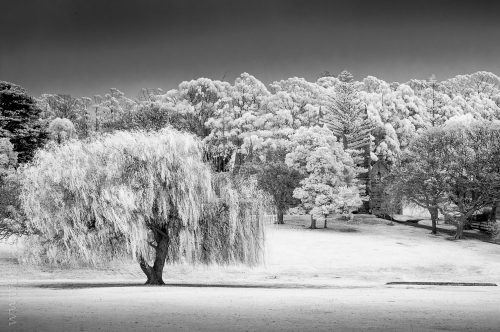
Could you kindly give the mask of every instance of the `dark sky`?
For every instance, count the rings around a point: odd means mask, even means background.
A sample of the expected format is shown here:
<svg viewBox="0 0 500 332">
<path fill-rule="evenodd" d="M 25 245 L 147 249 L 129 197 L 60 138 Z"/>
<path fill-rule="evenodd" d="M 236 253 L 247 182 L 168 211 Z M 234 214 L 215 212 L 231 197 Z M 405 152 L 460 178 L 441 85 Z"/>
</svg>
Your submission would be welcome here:
<svg viewBox="0 0 500 332">
<path fill-rule="evenodd" d="M 141 87 L 174 88 L 179 82 L 203 76 L 231 81 L 242 72 L 249 72 L 265 82 L 296 76 L 313 80 L 324 70 L 336 73 L 348 68 L 357 78 L 373 75 L 388 81 L 406 81 L 410 78 L 427 78 L 433 73 L 441 80 L 457 74 L 485 70 L 500 74 L 500 1 L 421 1 L 375 1 L 256 0 L 244 1 L 233 0 L 121 1 L 91 0 L 0 0 L 0 80 L 7 80 L 22 85 L 35 95 L 46 92 L 69 93 L 78 96 L 103 93 L 113 86 L 135 97 Z"/>
</svg>

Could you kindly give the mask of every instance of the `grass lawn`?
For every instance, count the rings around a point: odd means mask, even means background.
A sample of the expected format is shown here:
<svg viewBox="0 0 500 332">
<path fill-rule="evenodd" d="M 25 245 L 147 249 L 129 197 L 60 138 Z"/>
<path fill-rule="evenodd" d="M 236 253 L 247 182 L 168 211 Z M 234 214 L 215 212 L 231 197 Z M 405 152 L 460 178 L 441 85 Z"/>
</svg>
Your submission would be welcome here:
<svg viewBox="0 0 500 332">
<path fill-rule="evenodd" d="M 385 283 L 399 281 L 488 282 L 500 284 L 500 245 L 469 239 L 451 242 L 446 235 L 432 236 L 428 230 L 397 224 L 390 226 L 388 221 L 360 214 L 353 223 L 330 221 L 327 229 L 309 230 L 308 218 L 287 216 L 285 225 L 269 225 L 266 237 L 266 264 L 252 269 L 240 266 L 224 267 L 191 267 L 183 265 L 166 266 L 164 279 L 170 286 L 161 288 L 140 286 L 146 280 L 137 264 L 128 262 L 115 263 L 109 268 L 64 270 L 32 268 L 17 264 L 14 245 L 0 244 L 0 305 L 3 309 L 0 318 L 0 332 L 8 325 L 8 309 L 15 303 L 16 324 L 12 326 L 21 330 L 59 331 L 156 330 L 228 330 L 374 330 L 497 330 L 500 325 L 500 287 L 474 287 L 390 286 Z"/>
</svg>

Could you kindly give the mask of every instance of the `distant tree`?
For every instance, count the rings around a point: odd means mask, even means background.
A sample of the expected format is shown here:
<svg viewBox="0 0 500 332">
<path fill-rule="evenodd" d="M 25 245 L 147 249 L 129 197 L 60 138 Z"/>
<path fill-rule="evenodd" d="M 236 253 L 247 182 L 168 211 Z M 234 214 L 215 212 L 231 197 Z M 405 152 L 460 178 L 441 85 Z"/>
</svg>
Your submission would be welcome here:
<svg viewBox="0 0 500 332">
<path fill-rule="evenodd" d="M 242 150 L 245 155 L 247 166 L 244 171 L 252 170 L 257 176 L 259 187 L 273 197 L 276 212 L 278 216 L 278 223 L 283 223 L 283 214 L 291 207 L 297 204 L 298 200 L 293 197 L 293 193 L 303 175 L 297 170 L 288 166 L 284 160 L 291 147 L 290 137 L 300 127 L 303 122 L 309 123 L 310 105 L 314 102 L 315 88 L 313 84 L 307 82 L 302 79 L 293 78 L 284 81 L 274 82 L 272 86 L 273 94 L 268 94 L 262 99 L 261 108 L 251 113 L 245 113 L 241 120 L 244 125 Z"/>
<path fill-rule="evenodd" d="M 318 78 L 329 77 L 335 77 L 335 75 L 331 73 L 329 72 L 331 71 L 326 70 L 322 72 L 321 72 L 318 77 Z"/>
<path fill-rule="evenodd" d="M 387 180 L 391 191 L 397 196 L 404 197 L 410 202 L 428 210 L 430 214 L 432 223 L 432 233 L 437 235 L 437 224 L 439 209 L 448 199 L 447 192 L 448 176 L 449 172 L 441 139 L 443 134 L 441 130 L 431 130 L 421 135 L 414 140 L 407 151 L 403 155 L 400 162 L 394 167 L 392 172 Z"/>
<path fill-rule="evenodd" d="M 338 191 L 335 196 L 335 202 L 337 206 L 337 212 L 340 212 L 344 218 L 348 220 L 352 217 L 351 213 L 359 208 L 363 203 L 363 202 L 359 194 L 359 189 L 355 186 L 348 186 L 347 184 L 338 188 Z"/>
<path fill-rule="evenodd" d="M 343 71 L 338 78 L 340 82 L 331 90 L 330 101 L 327 110 L 327 114 L 324 121 L 330 129 L 343 145 L 344 150 L 359 150 L 364 148 L 369 142 L 369 135 L 370 125 L 367 118 L 366 105 L 363 104 L 359 97 L 359 91 L 360 87 L 358 83 L 353 80 L 353 75 L 346 71 Z"/>
<path fill-rule="evenodd" d="M 15 171 L 17 164 L 17 153 L 13 151 L 14 147 L 7 138 L 0 138 L 0 239 L 6 239 L 12 236 L 25 234 L 26 231 L 24 218 L 20 215 L 19 194 L 19 178 Z"/>
<path fill-rule="evenodd" d="M 11 171 L 17 166 L 17 154 L 14 150 L 14 146 L 10 142 L 8 138 L 0 138 L 0 186 L 2 185 L 2 181 L 9 173 Z"/>
<path fill-rule="evenodd" d="M 159 130 L 171 125 L 171 108 L 167 105 L 156 102 L 141 102 L 132 110 L 122 115 L 120 123 L 116 123 L 117 128 L 124 130 Z"/>
<path fill-rule="evenodd" d="M 208 120 L 214 116 L 221 99 L 227 96 L 231 88 L 230 84 L 226 82 L 218 81 L 205 78 L 200 78 L 196 80 L 182 82 L 178 87 L 174 110 L 175 118 L 172 119 L 172 124 L 176 129 L 187 131 L 196 135 L 202 139 L 206 137 L 210 134 L 210 129 L 206 124 Z"/>
<path fill-rule="evenodd" d="M 51 137 L 59 144 L 69 139 L 76 137 L 76 132 L 75 128 L 73 124 L 69 119 L 63 118 L 56 118 L 51 121 L 48 127 L 48 131 Z"/>
<path fill-rule="evenodd" d="M 500 200 L 500 124 L 496 122 L 480 122 L 450 125 L 442 129 L 440 143 L 443 150 L 443 159 L 447 166 L 447 185 L 449 201 L 441 207 L 441 212 L 456 221 L 457 229 L 456 238 L 460 240 L 463 236 L 463 229 L 470 217 L 478 211 Z"/>
<path fill-rule="evenodd" d="M 79 99 L 66 94 L 42 94 L 38 100 L 41 108 L 45 111 L 45 118 L 51 120 L 55 118 L 66 118 L 72 121 L 77 121 L 80 116 L 79 111 L 80 101 Z"/>
<path fill-rule="evenodd" d="M 142 102 L 149 102 L 157 100 L 157 96 L 164 94 L 164 91 L 160 88 L 142 88 L 139 93 L 138 96 L 138 100 Z"/>
<path fill-rule="evenodd" d="M 91 111 L 92 99 L 88 97 L 83 97 L 80 99 L 81 113 L 82 117 L 78 124 L 79 124 L 79 128 L 77 128 L 77 132 L 78 136 L 82 138 L 86 138 L 89 137 L 92 131 L 93 126 L 91 118 Z"/>
<path fill-rule="evenodd" d="M 286 150 L 282 149 L 269 150 L 263 159 L 255 158 L 253 162 L 246 163 L 245 167 L 245 171 L 255 175 L 257 179 L 257 184 L 262 190 L 270 195 L 273 199 L 277 214 L 277 224 L 284 224 L 284 213 L 290 208 L 298 205 L 300 201 L 293 196 L 294 190 L 299 186 L 299 182 L 303 179 L 303 175 L 295 169 L 288 166 L 285 162 Z"/>
<path fill-rule="evenodd" d="M 472 74 L 458 75 L 443 82 L 444 90 L 451 96 L 460 95 L 467 98 L 473 94 L 483 94 L 489 97 L 497 96 L 500 91 L 500 78 L 496 75 L 490 72 L 480 71 Z"/>
<path fill-rule="evenodd" d="M 345 209 L 351 209 L 354 205 L 358 206 L 362 204 L 356 184 L 356 177 L 359 171 L 350 155 L 346 152 L 333 134 L 327 127 L 315 127 L 310 128 L 302 127 L 290 138 L 294 148 L 286 155 L 286 164 L 290 167 L 296 169 L 304 175 L 304 179 L 300 181 L 300 186 L 294 190 L 294 197 L 301 200 L 303 209 L 312 215 L 311 228 L 316 228 L 316 219 L 323 219 L 325 229 L 327 225 L 327 216 L 334 212 L 345 213 Z"/>
<path fill-rule="evenodd" d="M 428 112 L 430 116 L 430 124 L 433 128 L 438 125 L 442 125 L 446 121 L 447 117 L 442 115 L 443 110 L 446 106 L 451 104 L 448 96 L 441 92 L 441 84 L 436 81 L 434 75 L 429 79 L 428 88 L 422 92 L 422 96 L 426 99 L 426 103 L 428 108 Z"/>
<path fill-rule="evenodd" d="M 424 133 L 413 142 L 405 156 L 400 167 L 392 175 L 396 182 L 401 193 L 410 201 L 427 209 L 430 213 L 433 225 L 433 233 L 436 233 L 436 222 L 439 211 L 455 223 L 457 230 L 455 237 L 460 240 L 463 236 L 463 229 L 472 215 L 485 207 L 490 206 L 500 199 L 500 124 L 491 122 L 462 122 L 457 120 L 448 122 L 446 126 L 433 128 Z"/>
<path fill-rule="evenodd" d="M 298 128 L 301 126 L 308 126 L 323 125 L 322 121 L 325 115 L 325 88 L 318 84 L 309 82 L 302 78 L 294 77 L 271 83 L 271 89 L 276 94 L 283 93 L 288 98 L 281 98 L 283 103 L 273 105 L 276 107 L 289 110 L 293 120 L 293 127 Z"/>
<path fill-rule="evenodd" d="M 353 80 L 352 74 L 344 70 L 338 77 L 339 83 L 329 90 L 329 100 L 326 110 L 326 114 L 322 121 L 334 134 L 339 140 L 343 146 L 344 150 L 349 152 L 354 159 L 357 165 L 366 168 L 362 175 L 359 183 L 360 191 L 364 196 L 368 195 L 367 187 L 368 179 L 367 169 L 370 161 L 370 133 L 372 129 L 372 125 L 368 118 L 367 105 L 363 103 L 360 97 L 360 91 L 361 85 Z"/>
<path fill-rule="evenodd" d="M 95 131 L 112 132 L 116 130 L 128 129 L 128 127 L 133 125 L 125 121 L 132 120 L 130 116 L 137 106 L 136 102 L 126 97 L 124 93 L 115 88 L 111 88 L 109 93 L 107 93 L 103 96 L 94 96 L 95 120 Z"/>
<path fill-rule="evenodd" d="M 255 122 L 264 102 L 270 94 L 265 85 L 255 77 L 246 73 L 242 73 L 235 81 L 234 85 L 229 89 L 226 96 L 220 99 L 214 112 L 213 116 L 209 118 L 205 124 L 210 129 L 210 133 L 204 140 L 208 147 L 212 158 L 217 164 L 216 168 L 220 170 L 229 170 L 227 165 L 231 165 L 230 170 L 237 174 L 245 159 L 245 152 L 243 148 L 245 137 L 253 132 L 256 126 Z M 229 163 L 232 158 L 233 163 Z"/>
<path fill-rule="evenodd" d="M 426 106 L 420 97 L 406 84 L 400 84 L 395 91 L 388 89 L 386 85 L 382 85 L 380 93 L 361 93 L 362 97 L 367 105 L 368 118 L 372 124 L 373 128 L 371 133 L 372 137 L 371 148 L 372 160 L 376 161 L 381 159 L 390 165 L 398 161 L 401 155 L 409 145 L 411 141 L 422 131 L 430 126 L 430 121 Z"/>
<path fill-rule="evenodd" d="M 62 145 L 55 145 L 38 153 L 34 163 L 24 170 L 22 182 L 22 206 L 27 218 L 27 227 L 29 231 L 27 260 L 40 263 L 67 264 L 97 264 L 125 255 L 135 257 L 147 278 L 147 284 L 163 285 L 162 272 L 166 261 L 209 262 L 231 263 L 238 262 L 254 264 L 261 259 L 263 205 L 251 182 L 238 183 L 225 179 L 213 178 L 209 168 L 203 163 L 199 140 L 190 135 L 169 129 L 158 132 L 116 132 L 85 142 L 76 140 Z"/>
<path fill-rule="evenodd" d="M 391 82 L 389 85 L 391 90 L 396 91 L 400 85 L 400 83 L 398 82 Z"/>
<path fill-rule="evenodd" d="M 70 95 L 60 94 L 42 94 L 37 100 L 37 104 L 42 110 L 41 117 L 48 123 L 57 118 L 64 118 L 69 120 L 75 125 L 76 134 L 81 138 L 85 138 L 89 136 L 93 125 L 91 120 L 90 107 L 92 103 L 90 98 L 87 97 L 77 98 Z"/>
<path fill-rule="evenodd" d="M 0 82 L 0 138 L 8 138 L 14 146 L 14 150 L 18 155 L 18 162 L 23 163 L 30 161 L 34 154 L 35 150 L 43 146 L 47 138 L 47 133 L 43 124 L 40 119 L 40 115 L 42 111 L 36 104 L 34 99 L 28 95 L 24 89 L 14 84 L 6 82 Z"/>
</svg>

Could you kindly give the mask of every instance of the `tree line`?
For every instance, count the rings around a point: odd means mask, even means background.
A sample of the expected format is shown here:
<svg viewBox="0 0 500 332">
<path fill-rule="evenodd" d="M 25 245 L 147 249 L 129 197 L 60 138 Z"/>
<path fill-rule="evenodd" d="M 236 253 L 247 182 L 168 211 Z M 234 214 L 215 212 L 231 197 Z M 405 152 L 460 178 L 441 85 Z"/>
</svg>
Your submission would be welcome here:
<svg viewBox="0 0 500 332">
<path fill-rule="evenodd" d="M 74 138 L 86 140 L 117 131 L 159 130 L 168 126 L 196 136 L 203 142 L 203 154 L 214 170 L 254 176 L 260 188 L 272 197 L 279 222 L 283 222 L 283 214 L 290 209 L 312 215 L 311 227 L 316 227 L 316 220 L 326 221 L 327 216 L 333 212 L 349 214 L 363 206 L 369 210 L 370 181 L 367 171 L 374 162 L 384 162 L 397 176 L 388 177 L 386 185 L 394 193 L 428 209 L 435 222 L 438 210 L 456 221 L 458 238 L 467 217 L 488 205 L 494 205 L 497 200 L 495 187 L 487 188 L 472 181 L 498 183 L 496 178 L 487 181 L 467 172 L 480 172 L 484 161 L 496 160 L 495 134 L 480 134 L 496 132 L 495 122 L 500 119 L 500 79 L 494 73 L 482 72 L 458 76 L 439 82 L 434 79 L 422 80 L 413 79 L 405 83 L 388 82 L 369 76 L 357 82 L 347 70 L 337 75 L 323 74 L 314 82 L 295 77 L 266 85 L 250 74 L 243 73 L 232 83 L 204 78 L 183 82 L 175 89 L 165 92 L 159 89 L 144 89 L 134 99 L 115 89 L 104 95 L 78 98 L 66 95 L 44 94 L 37 98 L 28 97 L 21 108 L 11 99 L 13 92 L 23 89 L 5 83 L 2 89 L 2 136 L 10 141 L 4 140 L 2 153 L 7 156 L 17 153 L 17 162 L 28 162 L 35 151 L 49 140 L 58 144 Z M 451 182 L 453 172 L 464 176 Z M 19 114 L 9 113 L 13 109 L 23 109 Z M 478 137 L 488 138 L 491 143 L 481 141 Z M 460 165 L 456 156 L 465 156 Z M 478 203 L 486 191 L 489 195 Z M 459 151 L 457 141 L 464 145 Z M 484 153 L 469 153 L 475 149 Z M 12 167 L 10 160 L 4 168 Z M 495 166 L 488 169 L 495 174 Z M 14 127 L 23 122 L 23 128 Z M 466 165 L 468 160 L 476 166 Z"/>
</svg>

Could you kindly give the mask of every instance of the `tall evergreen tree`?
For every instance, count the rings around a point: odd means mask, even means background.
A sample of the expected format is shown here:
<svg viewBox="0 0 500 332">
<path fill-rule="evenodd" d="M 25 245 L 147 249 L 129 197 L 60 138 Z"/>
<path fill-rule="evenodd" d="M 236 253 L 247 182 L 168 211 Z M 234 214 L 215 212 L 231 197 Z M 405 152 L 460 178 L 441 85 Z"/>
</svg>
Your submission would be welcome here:
<svg viewBox="0 0 500 332">
<path fill-rule="evenodd" d="M 14 146 L 14 151 L 18 153 L 18 162 L 23 163 L 28 162 L 33 157 L 35 150 L 43 145 L 48 136 L 43 123 L 40 119 L 41 110 L 36 104 L 34 99 L 27 94 L 26 90 L 19 86 L 8 82 L 0 81 L 0 138 L 8 138 Z"/>
<path fill-rule="evenodd" d="M 370 133 L 372 126 L 369 121 L 366 106 L 359 98 L 359 84 L 353 80 L 352 74 L 344 70 L 338 77 L 338 81 L 336 85 L 329 89 L 330 93 L 329 100 L 327 104 L 326 114 L 323 121 L 339 140 L 345 151 L 349 152 L 358 166 L 368 169 L 370 161 Z M 368 174 L 366 171 L 359 174 L 360 186 L 360 191 L 364 196 L 368 195 Z"/>
</svg>

